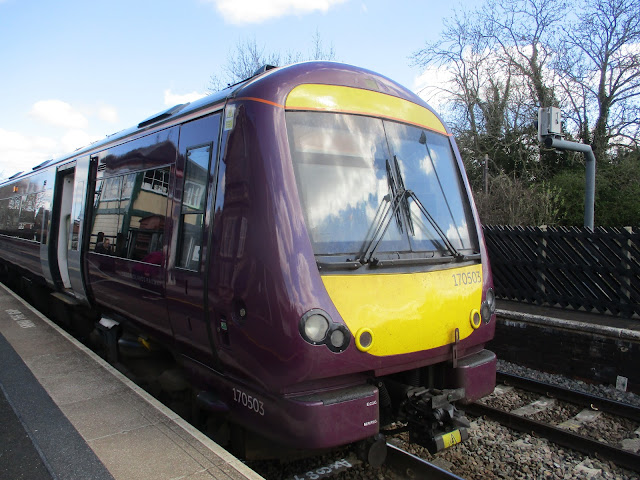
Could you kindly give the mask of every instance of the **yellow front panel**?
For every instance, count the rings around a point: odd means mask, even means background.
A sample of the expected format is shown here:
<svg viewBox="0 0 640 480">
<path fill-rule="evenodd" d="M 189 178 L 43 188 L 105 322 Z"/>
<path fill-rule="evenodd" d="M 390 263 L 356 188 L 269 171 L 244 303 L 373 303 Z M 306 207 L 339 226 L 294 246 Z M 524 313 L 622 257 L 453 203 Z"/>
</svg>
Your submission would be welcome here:
<svg viewBox="0 0 640 480">
<path fill-rule="evenodd" d="M 430 272 L 400 274 L 328 275 L 322 276 L 326 290 L 349 329 L 355 335 L 362 327 L 372 330 L 373 342 L 367 353 L 377 356 L 382 356 L 411 353 L 454 343 L 455 328 L 459 328 L 460 340 L 467 337 L 474 331 L 470 319 L 471 311 L 480 309 L 482 290 L 482 265 L 464 267 Z"/>
<path fill-rule="evenodd" d="M 317 84 L 304 84 L 296 87 L 289 93 L 284 107 L 290 110 L 313 110 L 360 114 L 386 118 L 425 127 L 431 130 L 446 134 L 445 127 L 433 112 L 419 105 L 397 97 L 373 91 L 349 87 Z"/>
</svg>

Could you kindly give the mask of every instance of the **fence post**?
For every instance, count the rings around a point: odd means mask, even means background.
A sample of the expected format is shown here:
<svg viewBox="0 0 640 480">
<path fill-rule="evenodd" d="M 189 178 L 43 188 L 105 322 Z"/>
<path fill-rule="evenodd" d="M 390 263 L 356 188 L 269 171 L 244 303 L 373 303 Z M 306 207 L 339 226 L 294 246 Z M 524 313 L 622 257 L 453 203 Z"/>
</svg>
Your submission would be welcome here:
<svg viewBox="0 0 640 480">
<path fill-rule="evenodd" d="M 546 238 L 547 226 L 543 225 L 536 228 L 540 231 L 540 237 L 538 243 L 536 269 L 537 286 L 538 296 L 536 303 L 541 304 L 543 303 L 546 296 L 546 288 L 547 278 L 545 273 L 546 269 L 547 251 L 547 240 Z"/>
<path fill-rule="evenodd" d="M 622 247 L 621 258 L 622 275 L 621 282 L 621 293 L 623 298 L 619 299 L 627 304 L 623 306 L 622 310 L 625 311 L 628 306 L 629 316 L 633 315 L 633 309 L 631 297 L 631 263 L 632 255 L 631 250 L 632 244 L 632 240 L 630 235 L 625 242 L 624 235 L 620 242 Z M 632 227 L 623 227 L 629 234 L 633 234 L 633 230 Z"/>
</svg>

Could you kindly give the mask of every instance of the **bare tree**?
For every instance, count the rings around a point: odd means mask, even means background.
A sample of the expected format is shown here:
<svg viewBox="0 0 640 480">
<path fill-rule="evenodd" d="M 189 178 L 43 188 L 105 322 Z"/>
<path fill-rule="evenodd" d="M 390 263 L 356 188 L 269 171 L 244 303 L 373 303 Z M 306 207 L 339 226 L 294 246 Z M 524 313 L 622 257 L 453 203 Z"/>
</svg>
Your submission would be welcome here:
<svg viewBox="0 0 640 480">
<path fill-rule="evenodd" d="M 487 70 L 482 67 L 487 65 L 491 49 L 486 37 L 483 37 L 474 21 L 474 12 L 460 14 L 456 13 L 451 20 L 445 20 L 445 27 L 439 40 L 426 46 L 412 55 L 412 64 L 425 68 L 441 69 L 449 79 L 447 83 L 434 86 L 435 95 L 444 96 L 449 100 L 451 111 L 454 117 L 453 126 L 459 128 L 459 132 L 467 131 L 475 143 L 470 146 L 475 155 L 479 156 L 483 153 L 477 140 L 482 129 L 481 90 L 487 78 Z"/>
<path fill-rule="evenodd" d="M 435 68 L 448 72 L 447 81 L 432 87 L 449 100 L 445 115 L 452 125 L 472 184 L 477 188 L 485 155 L 490 159 L 490 173 L 496 185 L 490 185 L 487 202 L 483 203 L 483 192 L 477 197 L 480 208 L 508 222 L 526 218 L 536 221 L 553 216 L 562 209 L 564 218 L 570 218 L 568 207 L 576 185 L 583 184 L 582 175 L 571 169 L 583 160 L 579 155 L 563 155 L 540 148 L 533 125 L 537 106 L 559 106 L 568 116 L 568 133 L 591 145 L 605 167 L 636 161 L 640 147 L 640 0 L 487 0 L 483 7 L 467 14 L 457 12 L 447 21 L 439 41 L 428 44 L 413 55 L 413 63 L 427 69 Z M 509 207 L 510 211 L 494 207 L 492 199 Z M 565 179 L 580 178 L 579 183 Z"/>
<path fill-rule="evenodd" d="M 509 0 L 499 5 L 491 0 L 485 7 L 474 12 L 455 14 L 451 20 L 445 22 L 445 28 L 439 41 L 428 44 L 413 55 L 413 63 L 426 68 L 439 68 L 448 71 L 450 81 L 437 89 L 449 98 L 452 121 L 468 168 L 473 171 L 489 157 L 497 172 L 506 171 L 529 181 L 539 176 L 540 163 L 531 130 L 536 105 L 531 103 L 531 96 L 544 98 L 552 96 L 552 89 L 546 83 L 547 77 L 544 73 L 549 49 L 539 43 L 549 33 L 544 30 L 555 18 L 536 23 L 530 19 L 536 12 L 544 7 L 546 0 Z M 514 45 L 514 38 L 521 42 Z"/>
<path fill-rule="evenodd" d="M 564 50 L 567 54 L 559 59 L 557 68 L 561 75 L 567 105 L 571 108 L 571 118 L 577 126 L 581 139 L 591 145 L 597 157 L 602 157 L 609 147 L 631 146 L 640 147 L 638 133 L 640 122 L 640 9 L 639 0 L 584 0 L 577 21 L 565 28 Z"/>
<path fill-rule="evenodd" d="M 317 29 L 312 39 L 311 54 L 305 55 L 299 51 L 278 52 L 274 51 L 267 52 L 265 45 L 259 46 L 255 38 L 239 40 L 233 51 L 229 52 L 226 64 L 222 66 L 221 72 L 211 75 L 209 89 L 211 91 L 217 91 L 221 89 L 250 77 L 260 68 L 265 65 L 282 66 L 306 60 L 334 60 L 336 55 L 332 44 L 326 51 L 319 32 Z"/>
<path fill-rule="evenodd" d="M 325 50 L 321 36 L 317 28 L 312 39 L 312 49 L 311 54 L 307 56 L 307 60 L 324 60 L 331 61 L 336 59 L 335 51 L 333 45 L 329 46 L 328 50 Z"/>
<path fill-rule="evenodd" d="M 484 26 L 484 34 L 493 38 L 500 49 L 502 61 L 507 62 L 514 67 L 518 75 L 522 77 L 530 90 L 530 95 L 537 103 L 531 107 L 548 106 L 558 106 L 554 93 L 553 79 L 549 65 L 553 60 L 557 50 L 555 43 L 561 23 L 567 12 L 568 6 L 566 2 L 561 0 L 489 0 L 482 10 L 481 22 Z"/>
</svg>

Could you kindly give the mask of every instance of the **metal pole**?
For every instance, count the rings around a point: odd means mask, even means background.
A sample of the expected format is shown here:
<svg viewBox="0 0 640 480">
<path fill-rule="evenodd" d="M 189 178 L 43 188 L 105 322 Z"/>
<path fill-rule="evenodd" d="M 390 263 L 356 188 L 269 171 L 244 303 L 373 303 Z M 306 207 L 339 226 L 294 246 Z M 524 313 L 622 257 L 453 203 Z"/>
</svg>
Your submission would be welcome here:
<svg viewBox="0 0 640 480">
<path fill-rule="evenodd" d="M 567 141 L 550 136 L 544 137 L 545 146 L 549 148 L 553 147 L 560 150 L 578 151 L 585 153 L 586 167 L 585 202 L 584 219 L 584 226 L 588 228 L 592 231 L 594 230 L 594 218 L 595 186 L 596 160 L 590 145 L 574 142 Z"/>
</svg>

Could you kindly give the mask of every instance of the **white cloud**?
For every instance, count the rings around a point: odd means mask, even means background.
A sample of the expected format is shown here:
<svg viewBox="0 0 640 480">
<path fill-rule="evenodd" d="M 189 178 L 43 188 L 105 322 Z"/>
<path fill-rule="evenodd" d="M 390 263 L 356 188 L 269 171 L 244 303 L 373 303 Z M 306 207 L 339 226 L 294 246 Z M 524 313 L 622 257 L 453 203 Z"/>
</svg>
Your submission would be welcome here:
<svg viewBox="0 0 640 480">
<path fill-rule="evenodd" d="M 76 110 L 69 104 L 60 100 L 51 99 L 39 101 L 34 104 L 30 112 L 30 115 L 50 125 L 68 128 L 86 128 L 88 125 L 88 120 L 83 114 Z"/>
<path fill-rule="evenodd" d="M 7 130 L 0 128 L 0 178 L 4 178 L 20 171 L 27 171 L 37 164 L 49 158 L 51 158 L 59 151 L 59 147 L 56 141 L 46 137 L 25 135 L 21 133 Z"/>
<path fill-rule="evenodd" d="M 62 151 L 67 152 L 72 152 L 78 149 L 88 145 L 93 142 L 102 138 L 98 136 L 92 136 L 82 130 L 74 129 L 67 132 L 61 139 Z"/>
<path fill-rule="evenodd" d="M 20 171 L 28 171 L 34 166 L 48 159 L 70 153 L 104 137 L 89 134 L 89 118 L 94 123 L 99 121 L 111 124 L 119 122 L 117 110 L 113 106 L 102 103 L 77 109 L 64 101 L 52 99 L 35 102 L 29 112 L 30 116 L 56 128 L 47 130 L 47 136 L 16 131 L 12 131 L 0 128 L 0 179 Z M 36 127 L 33 132 L 43 131 L 41 127 Z"/>
<path fill-rule="evenodd" d="M 116 108 L 108 105 L 103 105 L 98 107 L 97 114 L 98 118 L 106 122 L 111 123 L 118 123 L 118 114 Z"/>
<path fill-rule="evenodd" d="M 302 15 L 312 13 L 318 11 L 325 13 L 334 5 L 341 3 L 347 0 L 205 0 L 215 4 L 218 10 L 226 21 L 233 24 L 239 24 L 260 23 L 267 20 L 288 15 Z"/>
<path fill-rule="evenodd" d="M 445 89 L 451 88 L 452 74 L 445 67 L 429 67 L 423 71 L 420 75 L 415 78 L 413 84 L 413 90 L 435 110 L 439 112 L 443 111 L 451 96 Z"/>
<path fill-rule="evenodd" d="M 166 106 L 172 106 L 191 102 L 202 98 L 208 94 L 205 93 L 201 93 L 194 91 L 190 93 L 182 94 L 178 94 L 172 93 L 170 89 L 164 90 L 164 102 Z"/>
<path fill-rule="evenodd" d="M 29 171 L 34 166 L 48 159 L 55 158 L 61 155 L 71 153 L 79 148 L 86 146 L 103 137 L 93 136 L 80 129 L 70 129 L 60 138 L 55 139 L 48 137 L 29 135 L 0 128 L 0 180 L 20 171 Z"/>
<path fill-rule="evenodd" d="M 42 151 L 50 150 L 56 147 L 56 142 L 50 138 L 37 136 L 29 136 L 16 132 L 10 131 L 0 128 L 0 154 L 4 158 L 9 152 L 20 151 L 29 151 L 31 150 Z"/>
</svg>

